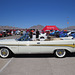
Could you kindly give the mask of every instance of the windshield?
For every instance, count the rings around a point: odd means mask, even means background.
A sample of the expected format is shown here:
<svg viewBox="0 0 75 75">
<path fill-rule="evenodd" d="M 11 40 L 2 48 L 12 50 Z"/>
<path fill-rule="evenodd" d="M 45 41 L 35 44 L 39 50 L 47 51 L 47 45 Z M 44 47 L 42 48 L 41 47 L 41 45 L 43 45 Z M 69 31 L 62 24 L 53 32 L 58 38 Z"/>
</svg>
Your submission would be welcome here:
<svg viewBox="0 0 75 75">
<path fill-rule="evenodd" d="M 24 34 L 23 36 L 18 39 L 18 41 L 29 41 L 30 39 L 29 35 L 28 34 Z"/>
</svg>

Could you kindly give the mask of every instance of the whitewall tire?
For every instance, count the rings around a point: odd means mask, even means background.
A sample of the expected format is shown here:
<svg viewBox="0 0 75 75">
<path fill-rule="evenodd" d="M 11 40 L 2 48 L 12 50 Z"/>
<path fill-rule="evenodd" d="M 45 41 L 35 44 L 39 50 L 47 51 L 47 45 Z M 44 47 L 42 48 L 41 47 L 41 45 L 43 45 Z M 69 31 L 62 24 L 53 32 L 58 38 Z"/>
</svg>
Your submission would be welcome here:
<svg viewBox="0 0 75 75">
<path fill-rule="evenodd" d="M 5 48 L 1 48 L 0 51 L 0 55 L 2 58 L 6 58 L 9 57 L 10 53 L 9 49 Z"/>
<path fill-rule="evenodd" d="M 62 49 L 59 49 L 55 51 L 55 55 L 60 58 L 61 58 L 65 57 L 66 53 L 66 50 Z"/>
</svg>

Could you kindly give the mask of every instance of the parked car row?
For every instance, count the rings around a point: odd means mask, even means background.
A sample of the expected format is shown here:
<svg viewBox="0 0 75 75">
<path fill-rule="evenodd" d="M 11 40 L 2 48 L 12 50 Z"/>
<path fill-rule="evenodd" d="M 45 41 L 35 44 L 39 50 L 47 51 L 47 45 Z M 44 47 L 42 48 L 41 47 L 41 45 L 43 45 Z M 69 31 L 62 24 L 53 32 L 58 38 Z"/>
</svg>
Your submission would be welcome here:
<svg viewBox="0 0 75 75">
<path fill-rule="evenodd" d="M 10 30 L 2 30 L 4 31 L 0 31 L 0 37 L 12 36 L 12 34 Z"/>
<path fill-rule="evenodd" d="M 2 31 L 0 31 L 0 37 L 4 36 L 3 35 Z"/>
<path fill-rule="evenodd" d="M 50 33 L 51 36 L 62 37 L 66 37 L 71 36 L 75 38 L 75 31 L 54 31 Z"/>
</svg>

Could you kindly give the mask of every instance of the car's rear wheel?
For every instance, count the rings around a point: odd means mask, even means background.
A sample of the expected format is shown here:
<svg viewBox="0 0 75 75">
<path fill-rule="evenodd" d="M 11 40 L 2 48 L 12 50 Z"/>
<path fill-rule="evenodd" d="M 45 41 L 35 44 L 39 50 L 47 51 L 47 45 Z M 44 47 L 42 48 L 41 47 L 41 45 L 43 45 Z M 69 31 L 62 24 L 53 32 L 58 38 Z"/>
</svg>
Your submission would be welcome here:
<svg viewBox="0 0 75 75">
<path fill-rule="evenodd" d="M 9 49 L 5 48 L 1 48 L 0 51 L 0 55 L 2 58 L 6 58 L 9 57 L 10 53 Z"/>
<path fill-rule="evenodd" d="M 62 49 L 59 49 L 55 51 L 55 55 L 60 58 L 62 58 L 66 56 L 66 50 Z"/>
</svg>

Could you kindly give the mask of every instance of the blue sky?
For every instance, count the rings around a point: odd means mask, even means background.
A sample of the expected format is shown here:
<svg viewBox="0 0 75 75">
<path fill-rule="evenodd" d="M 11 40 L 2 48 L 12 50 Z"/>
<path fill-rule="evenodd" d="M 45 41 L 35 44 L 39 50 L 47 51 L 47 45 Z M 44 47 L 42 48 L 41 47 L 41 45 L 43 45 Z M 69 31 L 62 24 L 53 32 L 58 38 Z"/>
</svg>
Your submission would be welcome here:
<svg viewBox="0 0 75 75">
<path fill-rule="evenodd" d="M 32 26 L 37 25 L 39 24 L 44 26 L 49 25 L 55 25 L 60 28 L 64 28 L 70 26 L 75 26 L 75 0 L 0 0 L 0 25 L 4 26 L 8 25 L 9 26 L 13 26 L 23 28 L 28 28 Z M 69 24 L 67 24 L 67 21 L 69 21 Z"/>
</svg>

